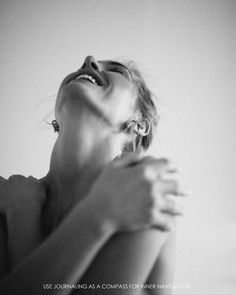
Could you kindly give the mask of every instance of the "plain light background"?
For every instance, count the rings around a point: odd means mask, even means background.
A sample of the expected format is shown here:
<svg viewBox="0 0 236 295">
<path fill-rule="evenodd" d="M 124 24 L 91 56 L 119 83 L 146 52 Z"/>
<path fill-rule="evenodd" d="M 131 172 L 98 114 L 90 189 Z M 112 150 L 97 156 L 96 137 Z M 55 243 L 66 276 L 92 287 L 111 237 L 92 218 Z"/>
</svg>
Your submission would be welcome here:
<svg viewBox="0 0 236 295">
<path fill-rule="evenodd" d="M 7 177 L 12 174 L 32 175 L 36 177 L 42 177 L 47 173 L 51 150 L 56 137 L 52 129 L 46 122 L 53 119 L 53 108 L 58 86 L 65 75 L 79 68 L 87 55 L 93 55 L 99 59 L 125 58 L 135 60 L 143 71 L 148 84 L 158 98 L 158 107 L 161 117 L 157 137 L 151 149 L 151 153 L 158 157 L 166 156 L 172 159 L 181 167 L 181 182 L 193 192 L 189 200 L 189 213 L 179 221 L 179 228 L 177 232 L 177 253 L 175 283 L 190 285 L 190 289 L 175 289 L 174 294 L 236 294 L 236 188 L 235 173 L 236 159 L 235 155 L 236 145 L 236 89 L 235 85 L 236 71 L 236 1 L 218 0 L 173 1 L 127 0 L 71 1 L 1 0 L 0 7 L 0 152 L 0 175 Z"/>
</svg>

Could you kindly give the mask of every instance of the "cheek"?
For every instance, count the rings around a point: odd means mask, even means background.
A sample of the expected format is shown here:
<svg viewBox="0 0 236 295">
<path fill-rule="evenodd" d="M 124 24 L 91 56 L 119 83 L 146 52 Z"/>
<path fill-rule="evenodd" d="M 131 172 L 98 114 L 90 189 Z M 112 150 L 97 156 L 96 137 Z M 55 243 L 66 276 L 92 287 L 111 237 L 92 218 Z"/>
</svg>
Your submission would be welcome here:
<svg viewBox="0 0 236 295">
<path fill-rule="evenodd" d="M 113 146 L 114 158 L 119 155 L 121 155 L 124 147 L 127 143 L 131 141 L 131 140 L 130 136 L 125 134 L 126 133 L 121 133 L 121 134 L 116 136 L 116 137 L 113 138 Z"/>
<path fill-rule="evenodd" d="M 137 98 L 136 93 L 133 88 L 129 87 L 125 88 L 120 88 L 114 95 L 112 101 L 114 108 L 119 115 L 122 115 L 127 118 L 127 116 L 129 117 L 136 109 L 137 101 L 136 96 Z"/>
</svg>

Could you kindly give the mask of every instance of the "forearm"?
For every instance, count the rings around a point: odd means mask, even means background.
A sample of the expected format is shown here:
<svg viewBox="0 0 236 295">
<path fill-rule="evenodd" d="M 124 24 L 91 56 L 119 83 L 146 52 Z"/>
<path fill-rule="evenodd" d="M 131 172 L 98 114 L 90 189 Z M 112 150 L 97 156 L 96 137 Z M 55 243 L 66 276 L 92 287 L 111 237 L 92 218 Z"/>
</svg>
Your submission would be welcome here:
<svg viewBox="0 0 236 295">
<path fill-rule="evenodd" d="M 82 276 L 93 259 L 101 248 L 114 232 L 112 225 L 105 221 L 102 217 L 98 216 L 86 201 L 81 201 L 78 208 L 75 208 L 71 213 L 51 236 L 44 242 L 21 264 L 1 281 L 0 285 L 0 289 L 3 294 L 41 294 L 48 292 L 43 290 L 43 284 L 47 283 L 52 284 L 60 283 L 71 284 L 76 283 Z M 55 290 L 55 293 L 53 291 L 49 294 L 68 294 L 70 291 L 68 288 L 63 290 Z"/>
<path fill-rule="evenodd" d="M 168 235 L 166 242 L 163 247 L 158 258 L 157 259 L 151 273 L 150 274 L 146 282 L 147 285 L 152 284 L 156 284 L 161 285 L 151 289 L 149 289 L 147 293 L 150 295 L 170 295 L 172 294 L 172 290 L 171 286 L 173 283 L 174 279 L 175 263 L 176 241 L 176 233 L 171 231 Z M 165 288 L 164 287 L 165 285 L 170 286 Z"/>
<path fill-rule="evenodd" d="M 148 229 L 131 233 L 120 233 L 113 236 L 104 246 L 95 258 L 80 283 L 93 284 L 101 284 L 101 282 L 108 284 L 143 284 L 151 270 L 155 261 L 159 254 L 168 234 L 156 229 Z M 120 294 L 140 294 L 140 289 L 119 289 L 103 290 L 90 290 L 89 294 Z M 81 294 L 87 294 L 86 291 L 81 290 Z"/>
</svg>

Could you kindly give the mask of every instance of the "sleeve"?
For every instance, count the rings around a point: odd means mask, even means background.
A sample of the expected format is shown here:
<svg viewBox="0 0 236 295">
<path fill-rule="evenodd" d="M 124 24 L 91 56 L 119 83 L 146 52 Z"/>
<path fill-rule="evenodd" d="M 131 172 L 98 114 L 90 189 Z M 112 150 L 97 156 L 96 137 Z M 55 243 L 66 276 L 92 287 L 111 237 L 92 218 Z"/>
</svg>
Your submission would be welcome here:
<svg viewBox="0 0 236 295">
<path fill-rule="evenodd" d="M 6 179 L 0 177 L 0 278 L 7 272 L 11 270 L 27 256 L 38 244 L 41 238 L 41 211 L 45 198 L 45 189 L 42 182 L 32 177 L 25 177 L 21 175 L 13 175 Z"/>
<path fill-rule="evenodd" d="M 7 236 L 6 223 L 6 219 L 4 215 L 0 214 L 0 280 L 8 271 L 8 262 L 7 245 Z"/>
<path fill-rule="evenodd" d="M 7 234 L 6 217 L 4 208 L 3 193 L 3 189 L 4 183 L 6 180 L 1 177 L 0 178 L 0 280 L 8 271 L 8 262 L 7 243 Z"/>
</svg>

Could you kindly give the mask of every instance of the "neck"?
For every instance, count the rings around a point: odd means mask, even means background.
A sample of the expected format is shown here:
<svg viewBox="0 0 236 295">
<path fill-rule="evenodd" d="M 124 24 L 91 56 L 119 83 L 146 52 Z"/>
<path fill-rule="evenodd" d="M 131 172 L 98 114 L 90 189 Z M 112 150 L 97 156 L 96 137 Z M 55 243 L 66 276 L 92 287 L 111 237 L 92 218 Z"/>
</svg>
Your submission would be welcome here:
<svg viewBox="0 0 236 295">
<path fill-rule="evenodd" d="M 58 220 L 53 222 L 57 222 L 67 214 L 69 210 L 73 208 L 78 201 L 85 197 L 96 179 L 104 167 L 113 160 L 117 153 L 114 149 L 114 133 L 112 136 L 110 129 L 104 126 L 104 122 L 98 121 L 97 117 L 80 116 L 80 121 L 73 125 L 69 122 L 66 122 L 67 125 L 65 129 L 70 132 L 66 132 L 62 129 L 54 146 L 51 159 L 49 172 L 46 177 L 46 182 L 48 189 L 48 194 L 50 207 L 54 212 Z"/>
</svg>

